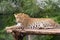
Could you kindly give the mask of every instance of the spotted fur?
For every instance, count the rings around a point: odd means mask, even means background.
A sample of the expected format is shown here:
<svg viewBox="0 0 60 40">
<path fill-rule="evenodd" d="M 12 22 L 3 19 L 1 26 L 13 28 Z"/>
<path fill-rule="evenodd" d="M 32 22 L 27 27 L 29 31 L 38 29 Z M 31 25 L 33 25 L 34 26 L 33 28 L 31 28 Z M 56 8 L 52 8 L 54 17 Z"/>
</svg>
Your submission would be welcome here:
<svg viewBox="0 0 60 40">
<path fill-rule="evenodd" d="M 24 26 L 22 27 L 34 29 L 47 28 L 53 28 L 57 27 L 56 22 L 50 18 L 32 18 L 27 15 L 28 14 L 21 13 L 17 13 L 19 14 L 14 14 L 15 18 L 16 18 L 16 22 L 19 23 L 20 23 Z"/>
</svg>

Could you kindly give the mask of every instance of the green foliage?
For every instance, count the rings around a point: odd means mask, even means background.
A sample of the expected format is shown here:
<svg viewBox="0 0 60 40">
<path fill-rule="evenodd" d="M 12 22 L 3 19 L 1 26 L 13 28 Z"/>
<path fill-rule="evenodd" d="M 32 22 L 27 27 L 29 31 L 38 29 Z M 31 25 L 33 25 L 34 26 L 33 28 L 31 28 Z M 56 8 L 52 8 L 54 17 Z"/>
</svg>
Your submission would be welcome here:
<svg viewBox="0 0 60 40">
<path fill-rule="evenodd" d="M 6 31 L 4 30 L 0 30 L 0 40 L 13 40 L 13 38 L 11 34 L 6 33 Z M 8 36 L 9 36 L 9 37 L 8 38 Z"/>
<path fill-rule="evenodd" d="M 0 40 L 13 40 L 13 38 L 11 34 L 7 34 L 3 29 L 7 26 L 10 26 L 15 24 L 15 19 L 13 14 L 15 13 L 22 12 L 23 12 L 29 15 L 29 16 L 39 18 L 44 17 L 47 18 L 45 17 L 53 18 L 56 22 L 60 23 L 60 6 L 59 8 L 60 1 L 58 0 L 58 2 L 55 2 L 51 0 L 45 0 L 42 2 L 40 3 L 36 1 L 38 0 L 0 0 Z M 58 37 L 60 37 L 60 36 L 54 36 L 55 37 L 48 35 L 42 35 L 38 36 L 38 35 L 32 39 L 35 40 L 57 40 Z M 25 37 L 24 40 L 26 39 Z"/>
<path fill-rule="evenodd" d="M 7 14 L 5 13 L 10 13 L 11 11 L 11 13 L 15 12 L 16 8 L 17 7 L 11 6 L 15 4 L 12 3 L 7 1 L 2 1 L 0 4 L 0 13 Z"/>
<path fill-rule="evenodd" d="M 50 35 L 38 35 L 32 40 L 49 40 L 54 37 Z"/>
<path fill-rule="evenodd" d="M 22 9 L 23 7 L 23 12 L 28 14 L 33 17 L 35 17 L 35 15 L 39 12 L 39 8 L 36 4 L 36 0 L 23 0 L 23 4 Z"/>
</svg>

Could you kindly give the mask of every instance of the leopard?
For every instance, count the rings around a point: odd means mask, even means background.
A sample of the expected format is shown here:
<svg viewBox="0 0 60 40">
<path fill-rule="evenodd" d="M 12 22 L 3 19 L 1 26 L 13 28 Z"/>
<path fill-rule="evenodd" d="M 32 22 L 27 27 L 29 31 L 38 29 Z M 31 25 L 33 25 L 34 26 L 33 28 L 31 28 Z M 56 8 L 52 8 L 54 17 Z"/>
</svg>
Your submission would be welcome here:
<svg viewBox="0 0 60 40">
<path fill-rule="evenodd" d="M 28 15 L 29 14 L 21 13 L 16 13 L 18 14 L 14 14 L 15 18 L 16 18 L 17 26 L 20 26 L 24 28 L 33 29 L 50 29 L 59 27 L 59 24 L 55 22 L 52 18 L 33 18 Z M 33 40 L 34 37 L 36 37 L 36 35 L 29 35 L 25 37 L 29 40 Z"/>
<path fill-rule="evenodd" d="M 17 26 L 22 25 L 22 27 L 26 28 L 35 29 L 40 29 L 44 28 L 47 29 L 51 28 L 55 28 L 59 25 L 56 25 L 59 23 L 57 23 L 51 18 L 32 18 L 28 15 L 23 13 L 17 13 L 19 14 L 14 14 L 15 18 L 16 18 Z"/>
</svg>

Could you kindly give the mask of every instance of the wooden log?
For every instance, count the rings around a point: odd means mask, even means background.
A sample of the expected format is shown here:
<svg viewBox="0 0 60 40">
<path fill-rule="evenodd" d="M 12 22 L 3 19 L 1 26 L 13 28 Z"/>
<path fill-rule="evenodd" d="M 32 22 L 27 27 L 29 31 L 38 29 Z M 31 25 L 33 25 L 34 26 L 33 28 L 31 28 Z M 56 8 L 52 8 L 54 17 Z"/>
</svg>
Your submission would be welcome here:
<svg viewBox="0 0 60 40">
<path fill-rule="evenodd" d="M 23 40 L 24 36 L 27 35 L 42 35 L 40 34 L 45 35 L 60 35 L 60 29 L 59 28 L 49 29 L 23 29 L 19 28 L 18 30 L 18 27 L 8 27 L 5 29 L 8 33 L 12 33 L 12 34 L 14 38 L 14 40 Z"/>
<path fill-rule="evenodd" d="M 54 35 L 60 34 L 60 29 L 56 28 L 52 29 L 25 29 L 21 30 L 23 29 L 18 29 L 17 27 L 17 29 L 13 27 L 7 27 L 6 30 L 9 34 L 10 33 L 14 31 L 21 33 L 28 34 L 26 35 L 32 34 L 30 35 L 34 35 L 38 34 L 36 35 L 45 34 L 56 34 Z"/>
<path fill-rule="evenodd" d="M 44 34 L 44 35 L 46 34 L 51 35 L 49 34 L 53 35 L 51 34 L 58 35 L 60 34 L 60 29 L 38 29 L 40 30 L 36 29 L 23 29 L 25 30 L 19 29 L 14 29 L 16 30 L 12 30 L 19 33 L 22 33 L 28 35 L 39 35 Z"/>
</svg>

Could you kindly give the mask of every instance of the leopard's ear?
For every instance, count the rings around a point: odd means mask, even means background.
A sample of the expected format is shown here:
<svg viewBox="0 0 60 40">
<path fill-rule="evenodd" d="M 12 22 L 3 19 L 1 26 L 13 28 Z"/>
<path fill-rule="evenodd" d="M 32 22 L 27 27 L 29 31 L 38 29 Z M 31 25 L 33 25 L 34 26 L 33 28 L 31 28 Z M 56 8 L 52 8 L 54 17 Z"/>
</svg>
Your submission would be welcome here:
<svg viewBox="0 0 60 40">
<path fill-rule="evenodd" d="M 15 18 L 17 15 L 18 14 L 14 14 Z"/>
<path fill-rule="evenodd" d="M 25 14 L 23 13 L 18 13 L 21 14 Z"/>
</svg>

